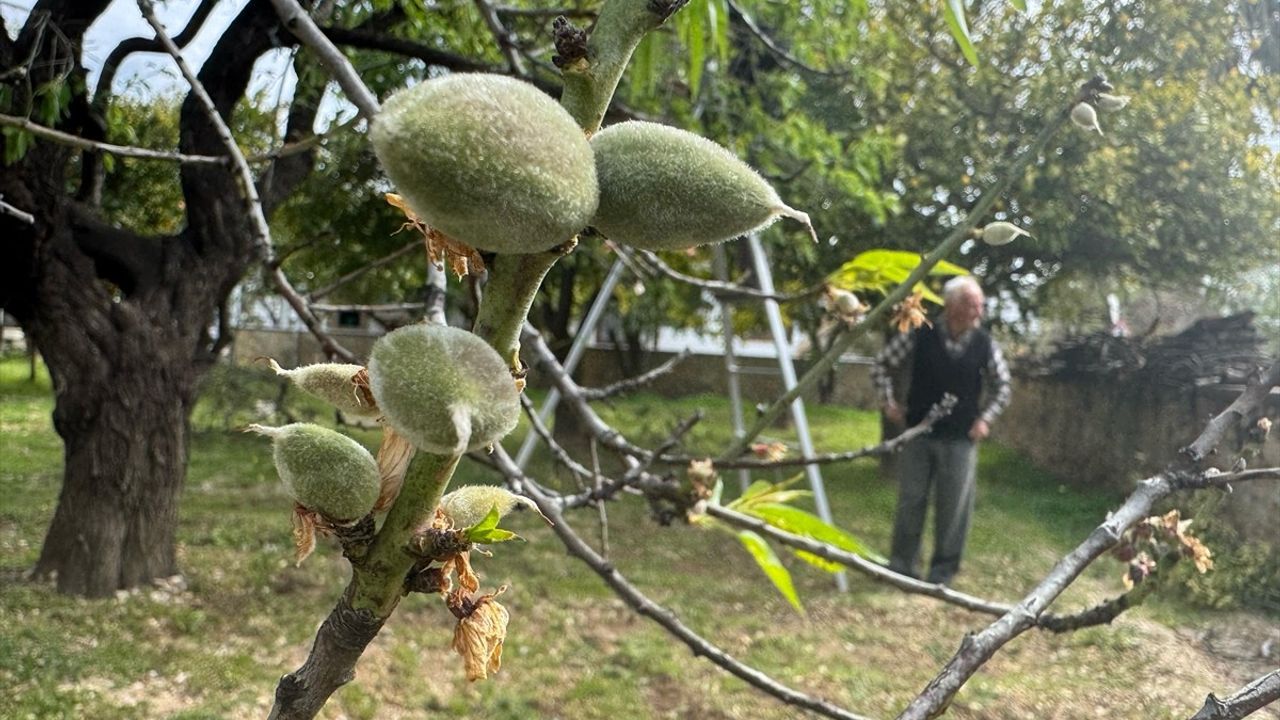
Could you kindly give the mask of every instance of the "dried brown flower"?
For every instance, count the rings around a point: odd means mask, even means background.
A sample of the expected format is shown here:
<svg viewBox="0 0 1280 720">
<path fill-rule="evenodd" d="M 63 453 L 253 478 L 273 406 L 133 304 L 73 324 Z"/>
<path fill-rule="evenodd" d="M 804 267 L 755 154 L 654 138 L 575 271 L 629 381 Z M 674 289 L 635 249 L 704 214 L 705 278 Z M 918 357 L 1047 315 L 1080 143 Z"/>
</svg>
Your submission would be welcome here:
<svg viewBox="0 0 1280 720">
<path fill-rule="evenodd" d="M 443 267 L 446 261 L 457 277 L 461 278 L 469 274 L 478 274 L 484 271 L 485 265 L 477 250 L 427 225 L 410 209 L 401 196 L 394 193 L 387 193 L 385 197 L 388 203 L 405 214 L 407 221 L 401 226 L 401 230 L 410 229 L 422 233 L 425 242 L 428 260 L 438 267 Z"/>
<path fill-rule="evenodd" d="M 896 306 L 894 315 L 890 320 L 890 324 L 896 327 L 900 334 L 924 325 L 932 326 L 926 315 L 924 307 L 924 299 L 923 292 L 918 290 Z"/>
<path fill-rule="evenodd" d="M 472 601 L 459 593 L 452 594 L 449 599 L 449 608 L 458 618 L 451 647 L 462 656 L 468 681 L 484 680 L 491 674 L 497 673 L 501 667 L 501 657 L 509 620 L 509 612 L 495 598 L 507 589 L 504 585 L 495 592 L 483 595 Z"/>
</svg>

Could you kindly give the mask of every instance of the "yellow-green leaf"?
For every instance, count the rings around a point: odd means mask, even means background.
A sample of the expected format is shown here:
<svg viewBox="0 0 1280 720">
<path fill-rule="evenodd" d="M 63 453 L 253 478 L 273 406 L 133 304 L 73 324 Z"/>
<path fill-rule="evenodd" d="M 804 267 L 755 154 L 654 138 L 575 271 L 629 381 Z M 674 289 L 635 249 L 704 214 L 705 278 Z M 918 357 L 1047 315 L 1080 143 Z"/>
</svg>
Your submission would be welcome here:
<svg viewBox="0 0 1280 720">
<path fill-rule="evenodd" d="M 876 562 L 883 562 L 884 558 L 876 553 L 847 531 L 827 523 L 812 513 L 788 505 L 763 503 L 753 505 L 743 511 L 761 519 L 773 526 L 794 534 L 805 536 Z"/>
<path fill-rule="evenodd" d="M 768 543 L 756 533 L 744 530 L 737 533 L 738 538 L 776 588 L 799 613 L 803 614 L 804 610 L 799 600 L 789 572 Z"/>
<path fill-rule="evenodd" d="M 952 36 L 956 41 L 967 61 L 974 66 L 978 66 L 978 57 L 975 49 L 971 41 L 969 30 L 965 17 L 965 12 L 963 0 L 946 0 L 944 8 L 945 18 Z"/>
</svg>

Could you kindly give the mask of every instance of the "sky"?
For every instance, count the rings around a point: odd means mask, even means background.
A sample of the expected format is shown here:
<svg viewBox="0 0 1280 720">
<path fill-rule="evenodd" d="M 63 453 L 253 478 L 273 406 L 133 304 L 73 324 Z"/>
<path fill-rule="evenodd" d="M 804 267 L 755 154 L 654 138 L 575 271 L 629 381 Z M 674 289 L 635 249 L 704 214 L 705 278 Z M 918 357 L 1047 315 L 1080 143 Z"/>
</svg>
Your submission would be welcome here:
<svg viewBox="0 0 1280 720">
<path fill-rule="evenodd" d="M 96 87 L 101 66 L 114 47 L 123 39 L 136 36 L 153 37 L 154 32 L 133 0 L 115 0 L 86 32 L 83 61 L 88 73 L 89 87 Z M 186 93 L 187 86 L 174 61 L 165 53 L 133 53 L 123 62 L 113 84 L 113 92 L 142 98 Z M 217 39 L 249 0 L 220 0 L 197 35 L 182 51 L 184 59 L 197 72 L 210 55 Z M 290 67 L 288 50 L 281 49 L 265 55 L 257 64 L 250 91 L 266 93 L 274 103 L 276 97 L 290 98 L 296 85 L 296 76 Z M 156 14 L 171 36 L 183 29 L 198 4 L 197 0 L 171 0 L 156 3 Z M 0 0 L 0 13 L 11 36 L 17 35 L 36 0 Z"/>
</svg>

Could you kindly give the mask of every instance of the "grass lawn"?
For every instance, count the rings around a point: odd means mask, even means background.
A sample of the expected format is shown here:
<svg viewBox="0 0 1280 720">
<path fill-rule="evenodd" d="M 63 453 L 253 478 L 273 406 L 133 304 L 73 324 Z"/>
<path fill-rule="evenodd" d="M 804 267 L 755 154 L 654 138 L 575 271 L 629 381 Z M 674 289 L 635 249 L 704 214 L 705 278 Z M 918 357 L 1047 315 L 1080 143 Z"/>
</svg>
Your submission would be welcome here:
<svg viewBox="0 0 1280 720">
<path fill-rule="evenodd" d="M 36 559 L 60 486 L 61 442 L 51 427 L 48 378 L 29 383 L 23 360 L 0 361 L 0 696 L 0 718 L 264 718 L 277 678 L 301 664 L 314 632 L 347 581 L 347 568 L 331 543 L 323 543 L 302 568 L 293 567 L 288 498 L 275 476 L 266 440 L 224 429 L 251 420 L 253 405 L 203 400 L 196 414 L 190 471 L 182 501 L 179 556 L 186 580 L 95 602 L 65 597 L 22 578 Z M 625 607 L 589 569 L 567 555 L 553 534 L 526 512 L 504 522 L 528 540 L 498 547 L 494 557 L 476 559 L 484 589 L 510 584 L 503 598 L 512 615 L 502 672 L 491 680 L 469 685 L 449 648 L 454 620 L 435 597 L 409 596 L 361 662 L 356 680 L 335 694 L 322 718 L 475 718 L 498 719 L 791 718 L 801 714 L 722 672 Z M 650 522 L 642 502 L 630 497 L 609 506 L 609 557 L 626 577 L 715 644 L 784 683 L 871 717 L 893 717 L 951 655 L 965 632 L 985 627 L 989 618 L 880 586 L 853 574 L 849 593 L 836 593 L 830 575 L 787 557 L 807 612 L 800 616 L 773 590 L 730 534 Z M 1033 632 L 1012 643 L 961 691 L 948 718 L 1187 718 L 1211 691 L 1224 695 L 1267 669 L 1267 663 L 1220 650 L 1223 635 L 1239 635 L 1245 648 L 1279 630 L 1259 615 L 1198 611 L 1168 599 L 1158 599 L 1107 626 L 1060 637 Z M 956 588 L 1000 600 L 1015 600 L 1100 521 L 1118 499 L 1069 490 L 1010 450 L 988 443 L 981 455 L 979 499 L 966 564 Z M 886 551 L 895 493 L 872 459 L 823 468 L 837 522 L 875 547 Z M 635 441 L 652 441 L 698 407 L 707 415 L 689 437 L 689 451 L 711 451 L 728 435 L 728 404 L 720 397 L 673 399 L 640 395 L 601 409 Z M 818 451 L 846 450 L 875 442 L 877 419 L 867 411 L 809 406 Z M 1119 564 L 1103 559 L 1054 608 L 1079 609 L 1120 591 Z M 270 380 L 220 373 L 221 396 L 274 398 Z M 583 535 L 596 543 L 600 524 L 594 510 L 569 517 Z M 291 395 L 287 405 L 297 417 L 326 420 L 325 409 Z M 454 484 L 496 481 L 485 469 L 465 461 Z M 553 485 L 568 483 L 542 458 L 535 458 L 534 474 Z M 374 431 L 352 433 L 372 448 Z M 517 448 L 523 429 L 505 443 Z M 1272 708 L 1257 717 L 1280 718 Z"/>
</svg>

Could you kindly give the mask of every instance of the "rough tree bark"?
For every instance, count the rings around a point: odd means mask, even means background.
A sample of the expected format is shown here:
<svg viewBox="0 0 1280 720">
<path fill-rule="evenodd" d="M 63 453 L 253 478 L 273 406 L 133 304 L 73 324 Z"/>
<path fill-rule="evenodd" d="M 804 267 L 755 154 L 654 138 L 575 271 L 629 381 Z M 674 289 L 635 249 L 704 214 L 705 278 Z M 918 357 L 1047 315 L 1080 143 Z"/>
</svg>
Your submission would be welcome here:
<svg viewBox="0 0 1280 720">
<path fill-rule="evenodd" d="M 0 236 L 6 237 L 6 262 L 0 265 L 0 305 L 16 317 L 49 366 L 56 394 L 54 425 L 64 442 L 64 476 L 60 498 L 35 570 L 36 575 L 56 576 L 60 592 L 100 597 L 177 572 L 175 542 L 178 497 L 185 477 L 188 448 L 188 420 L 196 383 L 228 338 L 210 337 L 209 330 L 223 301 L 262 251 L 254 247 L 229 167 L 185 165 L 181 174 L 188 215 L 188 228 L 176 236 L 148 237 L 98 223 L 91 207 L 78 203 L 67 181 L 73 151 L 46 143 L 35 143 L 21 160 L 0 173 L 0 195 L 36 216 L 33 225 L 0 216 Z M 36 5 L 16 41 L 0 40 L 0 74 L 19 97 L 64 72 L 72 79 L 84 77 L 80 54 L 84 31 L 111 3 L 44 0 Z M 224 117 L 246 89 L 255 58 L 280 42 L 279 22 L 268 2 L 257 0 L 246 7 L 219 41 L 200 76 Z M 191 154 L 225 155 L 204 112 L 189 97 L 182 110 L 180 147 Z M 264 174 L 262 193 L 267 206 L 278 205 L 311 167 L 310 154 L 280 160 Z M 83 83 L 73 82 L 73 100 L 58 129 L 80 135 L 95 124 Z M 310 132 L 315 109 L 301 102 L 290 110 L 288 141 Z"/>
</svg>

